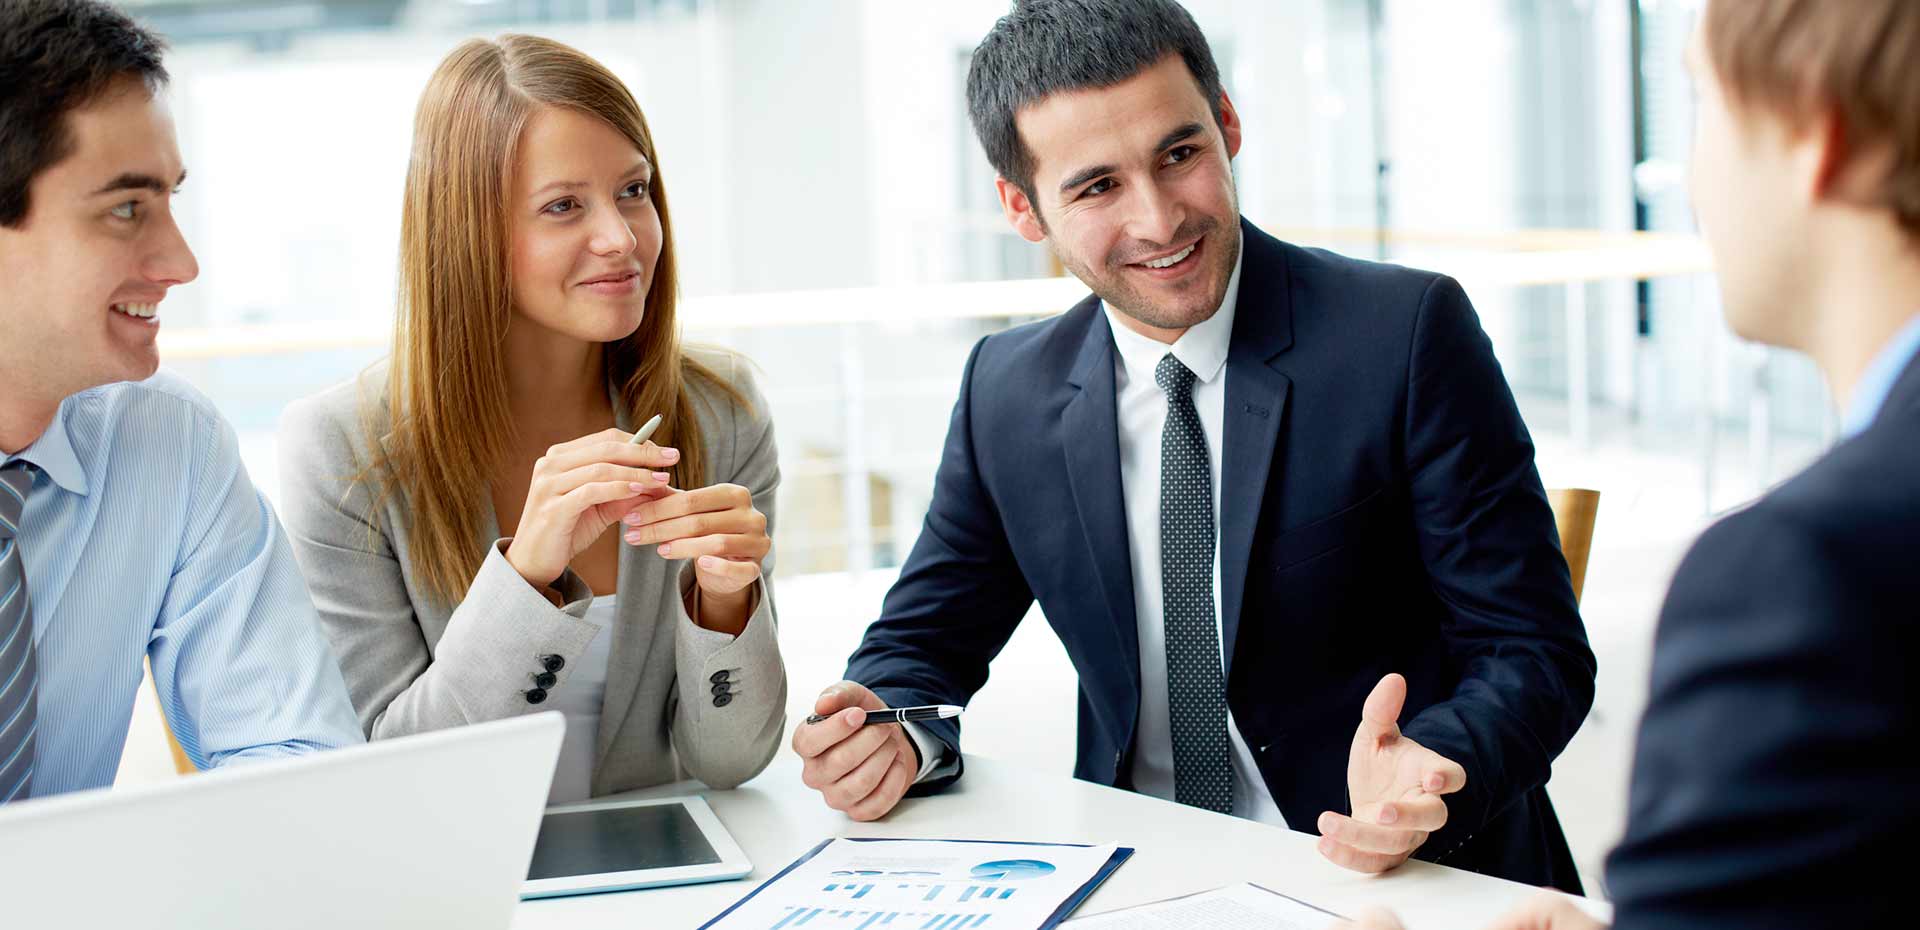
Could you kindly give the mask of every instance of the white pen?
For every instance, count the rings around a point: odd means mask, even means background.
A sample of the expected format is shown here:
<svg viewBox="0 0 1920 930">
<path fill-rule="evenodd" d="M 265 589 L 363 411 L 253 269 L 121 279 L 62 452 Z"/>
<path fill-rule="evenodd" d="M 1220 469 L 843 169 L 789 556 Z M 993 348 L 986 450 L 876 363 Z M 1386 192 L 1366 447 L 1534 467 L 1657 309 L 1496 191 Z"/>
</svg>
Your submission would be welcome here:
<svg viewBox="0 0 1920 930">
<path fill-rule="evenodd" d="M 635 432 L 630 440 L 630 444 L 638 445 L 648 440 L 660 425 L 663 419 L 662 415 L 656 414 Z"/>
</svg>

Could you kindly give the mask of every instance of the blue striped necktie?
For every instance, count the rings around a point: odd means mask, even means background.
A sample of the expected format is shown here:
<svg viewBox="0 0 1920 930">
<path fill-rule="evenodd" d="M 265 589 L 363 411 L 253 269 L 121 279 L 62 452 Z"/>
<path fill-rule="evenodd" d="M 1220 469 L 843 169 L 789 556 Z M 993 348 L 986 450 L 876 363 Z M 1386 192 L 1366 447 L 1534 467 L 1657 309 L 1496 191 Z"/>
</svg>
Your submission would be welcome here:
<svg viewBox="0 0 1920 930">
<path fill-rule="evenodd" d="M 32 617 L 23 563 L 17 536 L 27 493 L 33 481 L 31 466 L 19 461 L 0 466 L 0 805 L 29 795 L 35 758 L 37 668 L 34 649 Z"/>
</svg>

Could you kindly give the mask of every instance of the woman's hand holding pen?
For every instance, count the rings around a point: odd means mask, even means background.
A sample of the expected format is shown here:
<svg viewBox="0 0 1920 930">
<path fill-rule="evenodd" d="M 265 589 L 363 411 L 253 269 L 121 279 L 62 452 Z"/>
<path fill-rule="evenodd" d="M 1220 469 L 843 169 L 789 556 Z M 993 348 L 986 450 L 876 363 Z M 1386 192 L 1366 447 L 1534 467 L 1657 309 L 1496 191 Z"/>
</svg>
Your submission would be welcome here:
<svg viewBox="0 0 1920 930">
<path fill-rule="evenodd" d="M 505 558 L 534 588 L 546 590 L 574 559 L 639 504 L 672 493 L 667 472 L 653 470 L 669 468 L 680 459 L 676 449 L 628 444 L 629 434 L 613 428 L 555 446 L 535 462 L 526 501 Z"/>
<path fill-rule="evenodd" d="M 755 508 L 750 491 L 736 484 L 719 484 L 686 491 L 670 491 L 667 495 L 640 502 L 621 518 L 626 528 L 623 538 L 630 545 L 654 545 L 663 558 L 692 559 L 701 596 L 695 621 L 703 627 L 738 636 L 752 612 L 752 584 L 761 576 L 761 563 L 772 548 L 765 515 Z"/>
</svg>

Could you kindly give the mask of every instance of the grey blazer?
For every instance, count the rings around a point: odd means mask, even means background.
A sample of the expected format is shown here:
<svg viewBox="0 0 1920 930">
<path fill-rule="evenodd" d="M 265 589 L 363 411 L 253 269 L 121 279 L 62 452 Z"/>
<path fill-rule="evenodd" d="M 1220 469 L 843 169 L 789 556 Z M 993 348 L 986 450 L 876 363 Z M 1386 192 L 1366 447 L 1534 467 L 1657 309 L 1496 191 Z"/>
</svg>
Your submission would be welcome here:
<svg viewBox="0 0 1920 930">
<path fill-rule="evenodd" d="M 352 480 L 369 462 L 361 405 L 373 404 L 384 433 L 387 374 L 384 362 L 355 379 L 289 406 L 280 428 L 281 511 L 364 730 L 374 740 L 540 711 L 526 696 L 545 655 L 572 661 L 590 643 L 598 628 L 583 618 L 594 595 L 570 569 L 554 585 L 568 603 L 556 608 L 511 568 L 489 497 L 477 493 L 472 505 L 485 511 L 484 532 L 472 542 L 488 554 L 460 604 L 442 604 L 416 578 L 408 554 L 407 500 L 395 493 L 372 511 L 373 489 Z M 590 791 L 597 796 L 693 777 L 715 788 L 731 787 L 758 774 L 773 757 L 784 731 L 786 688 L 771 587 L 772 553 L 764 560 L 756 611 L 739 637 L 731 639 L 693 626 L 682 599 L 694 582 L 691 564 L 623 543 L 619 562 L 617 606 Z M 771 419 L 743 359 L 717 353 L 700 358 L 754 400 L 751 414 L 718 392 L 696 383 L 693 389 L 714 480 L 746 486 L 772 529 L 779 476 Z M 566 689 L 573 666 L 561 665 L 551 689 Z M 619 426 L 632 429 L 623 411 Z"/>
</svg>

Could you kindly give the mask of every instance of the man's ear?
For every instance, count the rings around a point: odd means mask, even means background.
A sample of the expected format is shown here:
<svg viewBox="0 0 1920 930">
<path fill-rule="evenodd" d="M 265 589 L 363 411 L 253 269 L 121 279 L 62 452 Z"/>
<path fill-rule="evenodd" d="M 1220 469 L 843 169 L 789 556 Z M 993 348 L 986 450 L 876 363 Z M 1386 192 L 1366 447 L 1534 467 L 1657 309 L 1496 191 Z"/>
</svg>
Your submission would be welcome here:
<svg viewBox="0 0 1920 930">
<path fill-rule="evenodd" d="M 1811 203 L 1832 202 L 1855 204 L 1872 204 L 1879 201 L 1882 189 L 1893 166 L 1894 153 L 1891 146 L 1861 149 L 1850 140 L 1845 122 L 1837 112 L 1826 110 L 1807 123 L 1793 138 L 1799 170 L 1804 179 L 1803 188 Z"/>
<path fill-rule="evenodd" d="M 1230 98 L 1223 89 L 1221 94 L 1219 119 L 1227 154 L 1229 160 L 1236 157 L 1242 143 L 1242 125 Z"/>
<path fill-rule="evenodd" d="M 1028 241 L 1038 243 L 1047 239 L 1047 233 L 1031 200 L 1019 186 L 1002 177 L 996 177 L 995 185 L 1006 219 L 1016 232 Z"/>
</svg>

